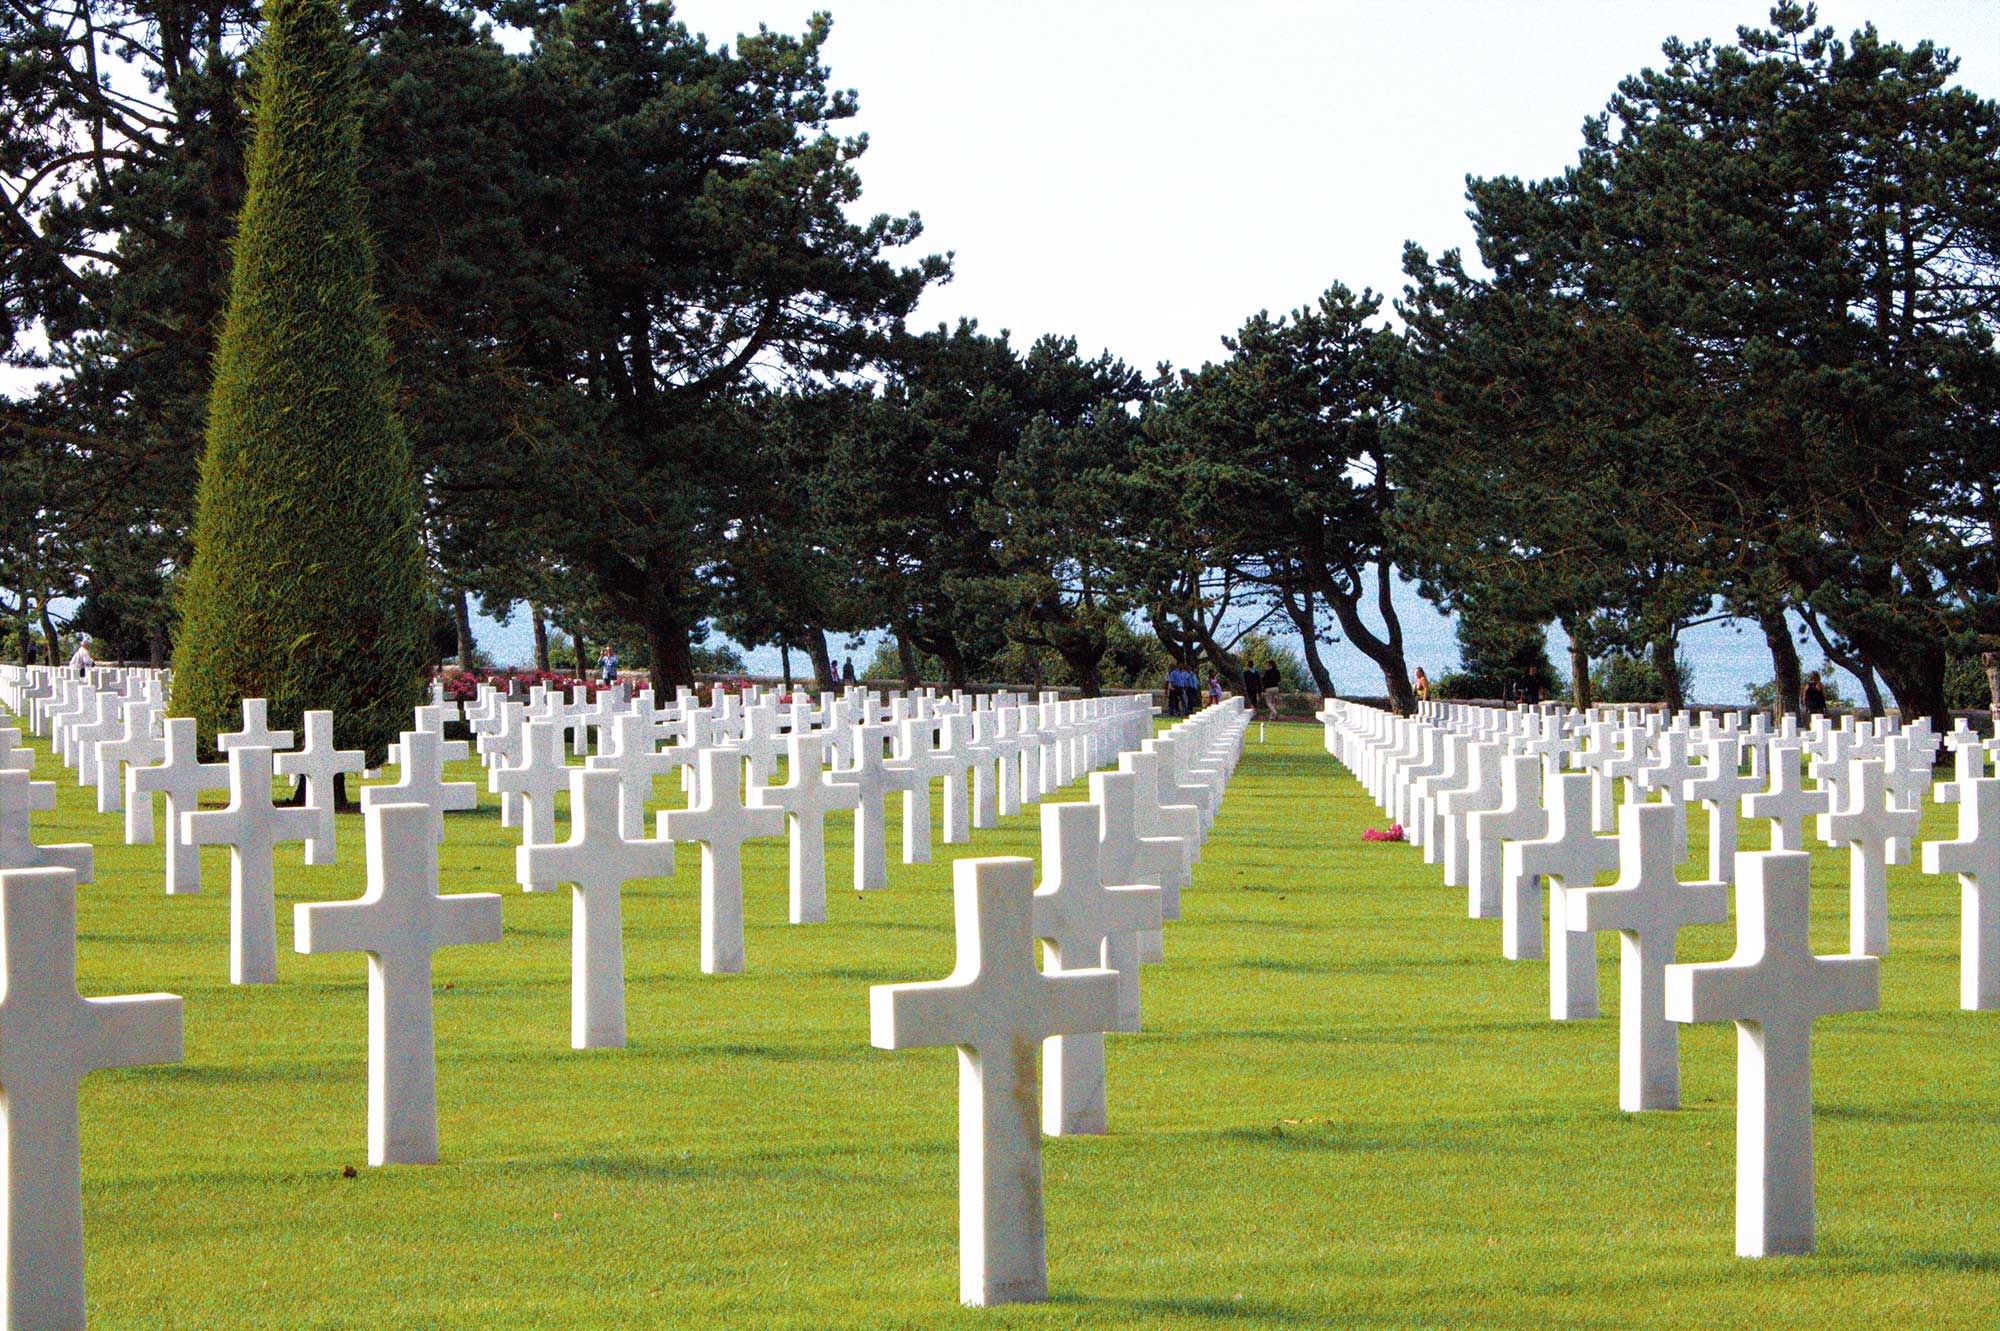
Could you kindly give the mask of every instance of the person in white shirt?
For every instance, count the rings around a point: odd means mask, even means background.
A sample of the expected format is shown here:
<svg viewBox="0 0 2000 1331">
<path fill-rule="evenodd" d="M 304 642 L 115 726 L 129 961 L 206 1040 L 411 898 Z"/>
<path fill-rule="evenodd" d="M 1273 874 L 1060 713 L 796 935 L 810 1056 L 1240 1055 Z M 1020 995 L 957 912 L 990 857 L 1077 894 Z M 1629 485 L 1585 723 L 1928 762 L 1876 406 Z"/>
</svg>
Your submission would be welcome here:
<svg viewBox="0 0 2000 1331">
<path fill-rule="evenodd" d="M 80 641 L 76 649 L 69 660 L 69 669 L 80 675 L 86 673 L 95 663 L 84 642 Z"/>
</svg>

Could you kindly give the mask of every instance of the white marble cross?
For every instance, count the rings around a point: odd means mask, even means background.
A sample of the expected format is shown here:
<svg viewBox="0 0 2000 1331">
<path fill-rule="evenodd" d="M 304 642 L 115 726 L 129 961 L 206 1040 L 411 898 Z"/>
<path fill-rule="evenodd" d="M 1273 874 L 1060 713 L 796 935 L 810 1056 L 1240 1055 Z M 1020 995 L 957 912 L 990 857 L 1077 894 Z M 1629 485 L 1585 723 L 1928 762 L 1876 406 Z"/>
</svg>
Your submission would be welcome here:
<svg viewBox="0 0 2000 1331">
<path fill-rule="evenodd" d="M 588 769 L 616 772 L 620 779 L 619 833 L 624 839 L 636 841 L 645 838 L 647 806 L 654 796 L 654 779 L 686 764 L 692 753 L 685 748 L 659 748 L 657 722 L 643 711 L 621 713 L 612 718 L 605 739 L 600 742 L 600 752 L 586 760 Z"/>
<path fill-rule="evenodd" d="M 92 882 L 94 853 L 91 843 L 35 844 L 32 834 L 32 812 L 55 810 L 58 790 L 53 782 L 33 782 L 27 772 L 16 769 L 0 769 L 0 869 L 60 868 L 75 872 L 80 883 Z"/>
<path fill-rule="evenodd" d="M 899 722 L 896 758 L 886 765 L 894 776 L 894 787 L 902 792 L 902 823 L 903 863 L 908 864 L 929 863 L 931 858 L 932 811 L 931 783 L 946 774 L 952 764 L 935 753 L 931 743 L 932 721 L 912 719 Z"/>
<path fill-rule="evenodd" d="M 336 829 L 336 785 L 339 774 L 359 774 L 363 769 L 366 757 L 361 751 L 335 749 L 333 712 L 325 710 L 305 711 L 301 722 L 305 738 L 299 750 L 274 755 L 275 774 L 305 783 L 303 806 L 314 815 L 314 831 L 304 842 L 304 863 L 308 865 L 331 865 L 337 862 Z"/>
<path fill-rule="evenodd" d="M 1680 1100 L 1677 1028 L 1664 1014 L 1664 975 L 1674 958 L 1678 931 L 1687 925 L 1719 923 L 1728 917 L 1728 889 L 1723 883 L 1682 883 L 1675 872 L 1678 861 L 1672 823 L 1682 812 L 1673 803 L 1643 803 L 1622 806 L 1619 831 L 1620 875 L 1612 886 L 1571 890 L 1567 902 L 1567 927 L 1585 934 L 1615 929 L 1620 935 L 1620 1108 L 1629 1112 L 1678 1109 Z"/>
<path fill-rule="evenodd" d="M 1828 844 L 1849 846 L 1850 953 L 1881 957 L 1886 954 L 1888 939 L 1887 870 L 1892 842 L 1915 837 L 1921 821 L 1921 805 L 1900 809 L 1891 802 L 1883 758 L 1850 760 L 1847 778 L 1842 784 L 1848 799 L 1844 808 L 1819 814 L 1819 834 Z"/>
<path fill-rule="evenodd" d="M 98 780 L 98 744 L 112 740 L 124 733 L 123 704 L 114 693 L 99 692 L 94 695 L 92 709 L 81 723 L 73 724 L 65 733 L 65 744 L 74 757 L 79 785 L 95 785 Z"/>
<path fill-rule="evenodd" d="M 1742 772 L 1741 740 L 1730 735 L 1705 741 L 1701 747 L 1702 773 L 1683 782 L 1683 795 L 1688 802 L 1698 802 L 1708 810 L 1707 881 L 1732 883 L 1738 835 L 1738 821 L 1743 798 L 1763 788 L 1759 777 Z"/>
<path fill-rule="evenodd" d="M 788 736 L 787 781 L 781 785 L 765 785 L 749 790 L 751 808 L 779 810 L 785 815 L 789 831 L 789 919 L 794 924 L 826 921 L 825 870 L 825 820 L 828 813 L 858 809 L 861 787 L 835 778 L 825 770 L 826 734 L 806 732 Z"/>
<path fill-rule="evenodd" d="M 398 780 L 393 784 L 364 787 L 359 800 L 364 813 L 372 807 L 396 804 L 418 804 L 430 809 L 433 840 L 440 843 L 444 840 L 444 812 L 476 809 L 479 795 L 475 784 L 444 781 L 443 737 L 437 733 L 408 731 L 399 740 Z"/>
<path fill-rule="evenodd" d="M 1957 873 L 1961 886 L 1961 1007 L 1966 1010 L 2000 1010 L 2000 778 L 1972 778 L 1958 781 L 1959 833 L 1956 840 L 1926 842 L 1923 846 L 1922 870 L 1930 874 Z"/>
<path fill-rule="evenodd" d="M 502 931 L 502 899 L 493 893 L 440 896 L 435 822 L 440 812 L 428 805 L 382 803 L 364 808 L 367 878 L 365 893 L 354 901 L 295 905 L 295 948 L 302 954 L 361 952 L 368 954 L 369 1022 L 368 1160 L 371 1165 L 436 1163 L 438 1152 L 432 977 L 434 952 L 443 947 L 499 941 Z"/>
<path fill-rule="evenodd" d="M 1592 783 L 1592 829 L 1599 832 L 1611 832 L 1615 817 L 1615 782 L 1607 767 L 1621 758 L 1618 743 L 1619 727 L 1615 719 L 1602 718 L 1586 723 L 1582 728 L 1585 744 L 1568 756 L 1571 767 L 1590 775 Z"/>
<path fill-rule="evenodd" d="M 1942 804 L 1959 802 L 1964 784 L 1985 777 L 1988 755 L 1985 738 L 1961 717 L 1942 741 L 1953 757 L 1953 779 L 1937 783 L 1934 792 L 1935 801 Z"/>
<path fill-rule="evenodd" d="M 748 808 L 743 801 L 743 770 L 741 756 L 729 749 L 709 748 L 699 754 L 700 789 L 693 807 L 658 814 L 659 834 L 663 840 L 699 842 L 702 846 L 701 918 L 701 968 L 704 973 L 740 973 L 744 968 L 742 849 L 745 840 L 783 835 L 786 815 L 777 808 Z"/>
<path fill-rule="evenodd" d="M 0 1254 L 0 1325 L 23 1331 L 65 1331 L 85 1326 L 84 1267 L 78 1091 L 82 1077 L 98 1070 L 181 1061 L 183 1053 L 182 1000 L 169 993 L 83 999 L 77 988 L 75 875 L 65 868 L 0 871 L 0 1120 L 5 1122 L 0 1147 L 0 1217 L 4 1217 L 5 1254 Z"/>
<path fill-rule="evenodd" d="M 1046 1300 L 1047 1286 L 1039 1127 L 1035 1114 L 1035 1050 L 1048 1037 L 1105 1031 L 1116 1017 L 1116 974 L 1106 969 L 1045 973 L 1036 966 L 1033 927 L 1033 864 L 1025 858 L 957 860 L 954 866 L 957 963 L 952 975 L 939 982 L 870 987 L 871 1043 L 886 1050 L 955 1045 L 959 1052 L 960 1302 L 974 1306 Z"/>
<path fill-rule="evenodd" d="M 164 795 L 166 812 L 165 889 L 168 894 L 198 893 L 201 886 L 199 850 L 184 839 L 183 815 L 198 808 L 201 794 L 229 789 L 229 764 L 199 762 L 195 719 L 170 717 L 165 723 L 162 756 L 158 766 L 126 769 L 125 838 L 127 844 L 153 844 L 153 794 Z"/>
<path fill-rule="evenodd" d="M 121 732 L 118 737 L 99 741 L 95 746 L 97 811 L 106 814 L 122 811 L 126 766 L 150 766 L 160 762 L 164 751 L 163 741 L 153 735 L 161 705 L 147 702 L 128 702 L 125 707 Z"/>
<path fill-rule="evenodd" d="M 260 747 L 275 751 L 291 749 L 294 737 L 291 730 L 272 730 L 268 724 L 268 702 L 262 698 L 244 698 L 241 704 L 244 722 L 242 731 L 218 735 L 218 747 L 225 753 L 239 748 Z"/>
<path fill-rule="evenodd" d="M 571 769 L 570 838 L 562 844 L 525 844 L 516 850 L 517 880 L 528 891 L 547 890 L 542 884 L 572 883 L 572 1046 L 576 1048 L 622 1048 L 626 1042 L 621 892 L 626 881 L 672 876 L 676 865 L 671 841 L 625 838 L 619 825 L 621 777 L 618 772 Z"/>
<path fill-rule="evenodd" d="M 1042 807 L 1042 879 L 1034 898 L 1034 933 L 1050 943 L 1049 969 L 1058 971 L 1105 967 L 1120 975 L 1120 988 L 1137 986 L 1140 961 L 1136 935 L 1161 928 L 1161 890 L 1157 885 L 1106 884 L 1100 857 L 1101 811 L 1092 803 L 1062 803 Z M 1044 1049 L 1043 1131 L 1051 1135 L 1102 1134 L 1107 1130 L 1104 1033 L 1100 1031 L 1054 1037 Z"/>
<path fill-rule="evenodd" d="M 272 802 L 273 752 L 262 747 L 239 747 L 228 751 L 231 801 L 224 809 L 183 814 L 183 836 L 190 846 L 226 844 L 231 852 L 230 971 L 232 984 L 276 983 L 275 890 L 274 846 L 281 842 L 303 841 L 317 830 L 317 815 L 307 807 L 277 807 Z"/>
<path fill-rule="evenodd" d="M 852 745 L 855 759 L 852 765 L 834 770 L 835 779 L 856 786 L 859 792 L 854 835 L 854 887 L 857 892 L 887 887 L 886 838 L 886 798 L 899 787 L 900 776 L 885 761 L 884 746 L 891 732 L 887 726 L 864 724 L 853 727 Z"/>
<path fill-rule="evenodd" d="M 1810 856 L 1800 851 L 1740 855 L 1737 867 L 1738 946 L 1735 956 L 1727 962 L 1674 965 L 1666 973 L 1666 1014 L 1677 1022 L 1734 1021 L 1737 1029 L 1738 1062 L 1736 1251 L 1741 1257 L 1809 1253 L 1815 1246 L 1811 1068 L 1811 1028 L 1815 1017 L 1879 1008 L 1879 959 L 1866 956 L 1815 957 L 1809 939 Z"/>
<path fill-rule="evenodd" d="M 1531 841 L 1507 843 L 1503 853 L 1503 954 L 1517 960 L 1541 955 L 1540 894 L 1533 889 L 1536 877 L 1546 883 L 1549 919 L 1550 1015 L 1555 1020 L 1591 1019 L 1598 1015 L 1596 951 L 1593 936 L 1570 931 L 1567 921 L 1567 892 L 1590 887 L 1598 874 L 1618 867 L 1618 841 L 1592 832 L 1594 794 L 1589 773 L 1565 773 L 1544 787 L 1549 823 L 1547 836 Z M 1515 907 L 1510 918 L 1504 910 L 1510 902 Z"/>
<path fill-rule="evenodd" d="M 1519 915 L 1520 902 L 1516 902 L 1514 916 L 1510 917 L 1506 907 L 1504 846 L 1508 842 L 1540 839 L 1548 834 L 1548 814 L 1543 804 L 1544 761 L 1540 756 L 1516 752 L 1502 758 L 1498 807 L 1471 812 L 1466 819 L 1469 854 L 1468 915 L 1475 919 L 1503 919 L 1503 923 Z M 1534 924 L 1536 949 L 1540 948 L 1538 907 Z"/>
<path fill-rule="evenodd" d="M 943 778 L 939 840 L 946 844 L 963 844 L 969 842 L 971 829 L 970 781 L 972 769 L 978 757 L 972 750 L 973 718 L 964 712 L 944 716 L 940 728 L 941 746 L 938 752 Z"/>
<path fill-rule="evenodd" d="M 1136 773 L 1122 771 L 1094 772 L 1089 775 L 1090 802 L 1100 809 L 1100 862 L 1105 882 L 1114 885 L 1142 884 L 1159 886 L 1162 921 L 1179 919 L 1181 912 L 1180 894 L 1192 883 L 1188 853 L 1182 838 L 1141 835 L 1139 807 L 1144 794 Z M 1140 1000 L 1136 973 L 1128 977 L 1120 970 L 1118 1031 L 1139 1030 Z M 1157 963 L 1165 958 L 1162 930 L 1148 928 L 1138 934 L 1139 960 Z"/>
<path fill-rule="evenodd" d="M 555 840 L 555 800 L 569 789 L 568 769 L 562 743 L 562 724 L 552 721 L 533 721 L 526 723 L 522 759 L 519 765 L 493 768 L 489 774 L 489 791 L 517 796 L 521 802 L 522 845 L 554 844 Z M 537 890 L 545 890 L 553 884 L 537 884 Z"/>
<path fill-rule="evenodd" d="M 1768 748 L 1767 763 L 1771 784 L 1767 790 L 1743 796 L 1742 813 L 1748 817 L 1768 819 L 1771 823 L 1771 850 L 1800 851 L 1805 849 L 1804 830 L 1806 817 L 1827 813 L 1830 806 L 1829 792 L 1823 789 L 1806 790 L 1804 786 L 1803 751 L 1796 743 L 1775 742 Z"/>
</svg>

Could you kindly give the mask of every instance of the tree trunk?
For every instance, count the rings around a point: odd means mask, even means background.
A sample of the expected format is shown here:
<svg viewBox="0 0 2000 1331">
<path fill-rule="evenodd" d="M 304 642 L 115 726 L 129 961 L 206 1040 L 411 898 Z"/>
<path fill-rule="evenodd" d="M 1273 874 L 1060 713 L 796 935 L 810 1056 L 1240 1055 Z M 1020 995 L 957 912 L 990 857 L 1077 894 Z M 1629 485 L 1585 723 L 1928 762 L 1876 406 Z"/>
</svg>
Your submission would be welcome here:
<svg viewBox="0 0 2000 1331">
<path fill-rule="evenodd" d="M 1944 683 L 1947 661 L 1943 649 L 1935 644 L 1913 644 L 1911 650 L 1897 660 L 1884 662 L 1881 672 L 1897 703 L 1903 724 L 1907 725 L 1922 717 L 1929 717 L 1940 734 L 1949 730 L 1948 708 L 1945 703 Z"/>
<path fill-rule="evenodd" d="M 820 692 L 832 692 L 838 685 L 824 630 L 817 628 L 807 630 L 806 644 L 815 675 L 816 690 Z"/>
<path fill-rule="evenodd" d="M 1101 649 L 1095 652 L 1060 653 L 1072 675 L 1078 682 L 1081 695 L 1085 697 L 1099 697 L 1102 691 L 1102 677 L 1101 664 L 1104 653 Z"/>
<path fill-rule="evenodd" d="M 1360 619 L 1357 596 L 1342 595 L 1335 591 L 1322 591 L 1351 643 L 1369 657 L 1382 672 L 1386 690 L 1392 709 L 1401 715 L 1408 715 L 1415 711 L 1416 699 L 1400 640 L 1400 627 L 1394 623 L 1388 639 L 1378 637 Z"/>
<path fill-rule="evenodd" d="M 657 698 L 671 699 L 679 686 L 693 686 L 694 676 L 688 626 L 667 606 L 655 600 L 648 605 L 644 624 L 650 657 L 652 687 Z"/>
<path fill-rule="evenodd" d="M 1996 734 L 2000 734 L 2000 651 L 1987 651 L 1982 653 L 1982 663 L 1987 677 L 1989 692 L 1989 721 L 1994 725 Z"/>
<path fill-rule="evenodd" d="M 1844 670 L 1857 680 L 1862 691 L 1871 716 L 1880 718 L 1884 713 L 1883 699 L 1873 666 L 1855 652 L 1838 650 L 1820 625 L 1818 617 L 1807 607 L 1801 607 L 1801 615 L 1826 658 L 1833 665 Z"/>
<path fill-rule="evenodd" d="M 54 667 L 61 667 L 64 663 L 60 639 L 47 606 L 47 601 L 43 600 L 38 609 L 40 622 L 48 651 L 48 663 Z"/>
<path fill-rule="evenodd" d="M 541 607 L 537 604 L 531 602 L 529 607 L 533 634 L 534 654 L 534 666 L 537 671 L 545 674 L 552 673 L 550 658 L 547 620 Z"/>
<path fill-rule="evenodd" d="M 166 661 L 166 636 L 160 625 L 156 623 L 148 627 L 148 636 L 149 666 L 156 671 L 164 668 Z"/>
<path fill-rule="evenodd" d="M 789 644 L 781 641 L 779 645 L 784 692 L 788 695 L 793 692 L 793 683 L 791 663 L 791 653 Z"/>
<path fill-rule="evenodd" d="M 457 641 L 456 648 L 459 667 L 468 670 L 472 668 L 475 646 L 469 606 L 469 594 L 463 589 L 459 589 L 454 593 L 453 612 Z"/>
<path fill-rule="evenodd" d="M 574 678 L 579 681 L 585 680 L 588 676 L 587 649 L 584 637 L 580 630 L 573 630 L 572 637 L 574 672 Z"/>
<path fill-rule="evenodd" d="M 906 690 L 913 691 L 920 687 L 920 675 L 916 650 L 907 633 L 898 632 L 896 636 L 898 657 Z"/>
<path fill-rule="evenodd" d="M 1653 643 L 1650 649 L 1653 664 L 1661 679 L 1663 705 L 1670 716 L 1683 710 L 1685 701 L 1682 695 L 1676 657 L 1677 637 L 1670 635 Z"/>
<path fill-rule="evenodd" d="M 1803 690 L 1800 658 L 1783 610 L 1760 612 L 1758 619 L 1773 658 L 1774 678 L 1773 721 L 1789 713 L 1799 713 L 1802 709 Z"/>
<path fill-rule="evenodd" d="M 1589 655 L 1572 632 L 1569 636 L 1569 649 L 1573 704 L 1577 710 L 1589 710 L 1594 704 Z"/>
<path fill-rule="evenodd" d="M 1312 609 L 1312 592 L 1309 587 L 1295 593 L 1289 589 L 1280 591 L 1282 605 L 1300 635 L 1303 656 L 1309 672 L 1323 698 L 1332 698 L 1336 694 L 1330 676 L 1319 653 L 1316 619 Z"/>
</svg>

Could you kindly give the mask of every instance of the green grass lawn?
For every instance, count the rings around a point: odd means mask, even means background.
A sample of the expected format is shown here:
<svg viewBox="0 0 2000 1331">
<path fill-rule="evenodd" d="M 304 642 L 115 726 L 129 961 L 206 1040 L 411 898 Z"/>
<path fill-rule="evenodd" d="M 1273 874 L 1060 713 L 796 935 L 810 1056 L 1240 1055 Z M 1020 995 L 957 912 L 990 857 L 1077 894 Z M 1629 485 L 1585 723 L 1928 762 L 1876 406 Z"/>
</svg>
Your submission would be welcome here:
<svg viewBox="0 0 2000 1331">
<path fill-rule="evenodd" d="M 186 1063 L 91 1076 L 84 1089 L 85 1208 L 94 1328 L 927 1328 L 943 1326 L 1986 1327 L 2000 1319 L 2000 1114 L 1994 1017 L 1957 1011 L 1958 884 L 1894 869 L 1883 1012 L 1825 1019 L 1815 1038 L 1820 1254 L 1803 1260 L 1733 1257 L 1735 1044 L 1727 1026 L 1683 1035 L 1684 1111 L 1632 1117 L 1617 1110 L 1616 939 L 1601 942 L 1603 1020 L 1550 1023 L 1543 964 L 1502 960 L 1498 922 L 1475 921 L 1412 847 L 1359 840 L 1377 813 L 1307 726 L 1276 726 L 1247 749 L 1160 965 L 1145 971 L 1146 1033 L 1110 1041 L 1110 1136 L 1045 1144 L 1051 1303 L 983 1311 L 957 1309 L 956 1059 L 944 1049 L 889 1053 L 868 1046 L 868 985 L 944 976 L 954 952 L 948 846 L 927 866 L 892 866 L 890 890 L 859 897 L 846 889 L 846 828 L 834 839 L 828 925 L 787 926 L 782 841 L 747 857 L 748 974 L 713 978 L 698 973 L 697 850 L 683 847 L 678 876 L 627 891 L 630 1048 L 582 1053 L 568 1049 L 569 893 L 527 896 L 512 886 L 514 831 L 500 827 L 495 800 L 449 820 L 444 889 L 505 894 L 505 941 L 441 953 L 437 966 L 442 1164 L 426 1168 L 365 1167 L 365 961 L 291 952 L 290 903 L 357 896 L 362 879 L 359 820 L 343 817 L 340 866 L 303 868 L 296 845 L 280 851 L 280 984 L 246 989 L 227 984 L 227 851 L 206 850 L 204 894 L 164 897 L 158 847 L 127 847 L 64 771 L 58 812 L 36 816 L 38 840 L 95 840 L 98 882 L 80 890 L 80 968 L 86 994 L 171 990 L 186 996 Z M 1813 935 L 1822 952 L 1845 949 L 1845 858 L 1821 851 Z M 1034 853 L 1038 812 L 974 836 L 977 855 Z M 1726 957 L 1728 926 L 1683 935 L 1682 960 Z M 1931 809 L 1926 831 L 1951 836 L 1956 809 Z"/>
</svg>

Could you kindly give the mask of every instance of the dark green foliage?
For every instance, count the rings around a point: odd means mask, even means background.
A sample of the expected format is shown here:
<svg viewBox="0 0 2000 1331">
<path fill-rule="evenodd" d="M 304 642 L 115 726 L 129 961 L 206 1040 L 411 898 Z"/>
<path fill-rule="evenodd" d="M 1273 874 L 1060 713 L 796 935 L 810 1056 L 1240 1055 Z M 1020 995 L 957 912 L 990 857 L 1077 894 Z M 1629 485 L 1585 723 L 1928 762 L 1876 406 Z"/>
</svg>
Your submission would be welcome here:
<svg viewBox="0 0 2000 1331">
<path fill-rule="evenodd" d="M 1954 656 L 1949 659 L 1945 677 L 1945 701 L 1947 707 L 1959 710 L 1973 709 L 1984 710 L 1991 706 L 1990 686 L 1984 663 L 1979 657 Z"/>
<path fill-rule="evenodd" d="M 726 643 L 697 645 L 691 648 L 691 660 L 695 672 L 707 674 L 744 675 L 748 669 L 741 652 Z"/>
<path fill-rule="evenodd" d="M 266 11 L 246 198 L 239 218 L 228 312 L 220 340 L 198 499 L 193 559 L 182 593 L 172 702 L 175 714 L 196 717 L 205 743 L 235 723 L 241 697 L 268 697 L 274 726 L 292 726 L 306 709 L 332 709 L 339 743 L 380 756 L 421 698 L 430 617 L 409 450 L 394 415 L 383 322 L 372 287 L 373 263 L 363 219 L 353 81 L 354 54 L 340 8 L 331 0 L 276 0 Z"/>
<path fill-rule="evenodd" d="M 1460 610 L 1455 630 L 1460 650 L 1460 669 L 1442 675 L 1433 688 L 1433 696 L 1442 699 L 1468 698 L 1497 699 L 1553 697 L 1559 689 L 1556 674 L 1547 654 L 1545 626 L 1526 624 L 1486 612 L 1475 605 Z"/>
<path fill-rule="evenodd" d="M 1770 711 L 1777 703 L 1777 687 L 1774 680 L 1746 686 L 1747 701 L 1756 709 Z M 1836 671 L 1826 670 L 1821 672 L 1821 681 L 1824 687 L 1829 711 L 1842 711 L 1851 707 L 1851 701 L 1842 693 Z M 1801 702 L 1797 696 L 1786 698 L 1783 710 L 1796 713 L 1800 710 Z M 1985 683 L 1981 675 L 1981 687 Z"/>
<path fill-rule="evenodd" d="M 1659 703 L 1667 696 L 1666 686 L 1658 667 L 1648 658 L 1615 652 L 1603 658 L 1593 669 L 1591 677 L 1595 699 L 1601 703 Z M 1692 664 L 1684 655 L 1676 655 L 1674 662 L 1679 679 L 1679 697 L 1688 698 L 1694 679 Z"/>
</svg>

